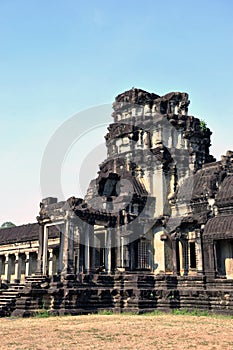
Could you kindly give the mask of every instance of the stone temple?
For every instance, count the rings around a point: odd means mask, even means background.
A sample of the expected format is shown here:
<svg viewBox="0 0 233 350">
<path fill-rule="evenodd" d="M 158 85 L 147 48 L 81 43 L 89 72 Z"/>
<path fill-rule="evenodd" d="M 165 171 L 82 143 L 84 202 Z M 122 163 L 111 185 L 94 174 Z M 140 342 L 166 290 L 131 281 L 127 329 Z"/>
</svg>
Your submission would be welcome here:
<svg viewBox="0 0 233 350">
<path fill-rule="evenodd" d="M 43 198 L 37 219 L 38 223 L 2 229 L 0 233 L 0 312 L 2 316 L 11 314 L 25 316 L 33 315 L 43 307 L 53 314 L 77 314 L 95 312 L 102 310 L 143 312 L 154 310 L 167 310 L 177 308 L 197 309 L 233 314 L 233 152 L 228 150 L 219 162 L 209 153 L 211 132 L 203 121 L 188 114 L 189 99 L 187 93 L 172 92 L 162 96 L 134 88 L 116 96 L 113 106 L 112 121 L 105 136 L 108 157 L 100 165 L 96 179 L 92 180 L 84 198 L 73 197 L 59 203 L 55 197 Z"/>
</svg>

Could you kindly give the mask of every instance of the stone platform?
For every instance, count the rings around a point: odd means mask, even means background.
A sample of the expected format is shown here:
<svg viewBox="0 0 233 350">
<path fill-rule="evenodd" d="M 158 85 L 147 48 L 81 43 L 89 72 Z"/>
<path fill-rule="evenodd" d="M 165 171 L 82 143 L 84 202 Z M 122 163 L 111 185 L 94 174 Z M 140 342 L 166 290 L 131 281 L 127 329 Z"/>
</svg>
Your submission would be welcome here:
<svg viewBox="0 0 233 350">
<path fill-rule="evenodd" d="M 126 312 L 143 313 L 158 310 L 168 312 L 173 309 L 202 310 L 208 310 L 209 312 L 233 315 L 233 280 L 225 280 L 216 279 L 208 280 L 204 277 L 194 276 L 155 275 L 148 273 L 119 273 L 115 274 L 93 274 L 67 275 L 64 282 L 43 280 L 44 281 L 29 281 L 21 292 L 20 297 L 16 301 L 15 309 L 11 315 L 26 317 L 33 316 L 40 311 L 46 310 L 50 313 L 56 315 L 62 315 L 69 314 L 73 315 L 95 313 L 100 311 L 107 310 L 117 313 Z"/>
</svg>

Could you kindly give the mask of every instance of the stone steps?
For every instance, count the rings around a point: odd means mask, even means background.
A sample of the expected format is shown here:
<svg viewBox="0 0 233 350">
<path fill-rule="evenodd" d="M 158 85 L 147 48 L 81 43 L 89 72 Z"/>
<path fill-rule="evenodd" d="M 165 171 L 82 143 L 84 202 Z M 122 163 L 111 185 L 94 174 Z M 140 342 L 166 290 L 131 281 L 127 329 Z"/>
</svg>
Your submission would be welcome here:
<svg viewBox="0 0 233 350">
<path fill-rule="evenodd" d="M 38 282 L 38 283 L 42 283 L 48 280 L 48 277 L 44 275 L 31 275 L 33 276 L 28 276 L 25 278 L 25 282 L 27 283 Z"/>
<path fill-rule="evenodd" d="M 49 283 L 50 282 L 50 278 L 46 277 L 48 276 L 40 275 L 35 275 L 31 276 L 27 276 L 25 279 L 25 285 L 28 287 L 36 286 L 40 286 L 45 283 Z"/>
<path fill-rule="evenodd" d="M 26 286 L 23 284 L 9 284 L 9 288 L 0 290 L 0 317 L 9 316 L 13 311 L 15 309 L 16 299 L 20 297 L 20 294 L 23 289 Z"/>
</svg>

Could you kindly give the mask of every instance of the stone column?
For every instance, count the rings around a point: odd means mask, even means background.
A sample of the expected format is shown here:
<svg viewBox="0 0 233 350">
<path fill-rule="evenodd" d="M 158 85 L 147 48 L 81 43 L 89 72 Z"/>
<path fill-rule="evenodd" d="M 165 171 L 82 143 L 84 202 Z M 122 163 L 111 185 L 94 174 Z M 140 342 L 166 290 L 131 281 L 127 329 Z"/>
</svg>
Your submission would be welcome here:
<svg viewBox="0 0 233 350">
<path fill-rule="evenodd" d="M 130 270 L 132 270 L 132 271 L 136 269 L 138 267 L 136 266 L 135 265 L 135 252 L 136 244 L 138 244 L 137 242 L 135 245 L 135 242 L 131 242 L 129 246 L 130 254 Z M 123 256 L 123 263 L 125 266 L 124 261 L 124 253 Z M 122 249 L 124 249 L 123 247 L 125 246 L 123 245 L 122 244 Z M 127 265 L 126 267 L 128 267 Z"/>
<path fill-rule="evenodd" d="M 153 231 L 153 236 L 154 234 L 153 241 L 154 256 L 153 259 L 153 269 L 155 274 L 158 274 L 166 271 L 165 260 L 165 244 L 166 234 L 164 228 L 161 226 L 154 228 Z"/>
<path fill-rule="evenodd" d="M 89 273 L 90 269 L 90 244 L 89 229 L 89 225 L 88 223 L 84 225 L 85 242 L 85 246 L 84 261 L 84 271 L 87 273 Z"/>
<path fill-rule="evenodd" d="M 43 256 L 42 267 L 42 271 L 43 275 L 47 275 L 48 271 L 48 226 L 46 225 L 44 226 L 43 235 Z"/>
<path fill-rule="evenodd" d="M 184 271 L 184 275 L 188 275 L 189 271 L 189 260 L 188 256 L 189 258 L 188 247 L 188 242 L 187 240 L 183 240 L 183 251 Z"/>
<path fill-rule="evenodd" d="M 121 258 L 121 262 L 120 266 L 123 267 L 124 267 L 124 238 L 122 235 L 120 238 L 121 245 L 120 248 Z"/>
<path fill-rule="evenodd" d="M 197 269 L 197 273 L 203 275 L 203 258 L 202 243 L 201 234 L 200 230 L 197 230 L 196 233 L 196 255 Z"/>
<path fill-rule="evenodd" d="M 174 235 L 171 236 L 172 240 L 172 244 L 173 258 L 173 273 L 176 275 L 180 275 L 180 269 L 179 252 L 179 242 L 178 238 Z"/>
<path fill-rule="evenodd" d="M 116 236 L 115 240 L 116 246 L 116 268 L 121 267 L 121 241 L 120 232 L 120 228 L 117 228 L 116 231 Z"/>
<path fill-rule="evenodd" d="M 215 269 L 214 250 L 214 243 L 212 239 L 208 239 L 210 240 L 204 240 L 203 243 L 204 261 L 204 267 L 205 275 L 211 278 L 214 278 L 216 274 Z"/>
<path fill-rule="evenodd" d="M 106 246 L 105 251 L 105 267 L 107 272 L 110 273 L 111 271 L 111 229 L 107 229 L 106 232 L 106 238 L 105 243 L 106 241 L 105 246 Z"/>
<path fill-rule="evenodd" d="M 3 265 L 2 256 L 0 256 L 0 286 L 1 284 L 1 278 L 3 270 Z"/>
<path fill-rule="evenodd" d="M 7 281 L 9 281 L 9 255 L 7 254 L 5 254 L 5 274 L 4 279 Z"/>
<path fill-rule="evenodd" d="M 79 245 L 75 247 L 75 252 L 76 268 L 75 273 L 78 274 L 79 274 L 80 270 L 80 247 Z"/>
<path fill-rule="evenodd" d="M 67 272 L 73 274 L 74 272 L 74 226 L 72 221 L 70 220 L 69 219 L 68 236 L 68 265 Z"/>
<path fill-rule="evenodd" d="M 60 232 L 60 241 L 59 248 L 58 265 L 58 274 L 60 275 L 62 271 L 63 265 L 63 254 L 64 238 L 64 233 L 62 229 Z"/>
<path fill-rule="evenodd" d="M 43 241 L 44 229 L 44 225 L 39 225 L 39 242 L 38 253 L 37 264 L 37 268 L 36 273 L 38 274 L 42 274 L 42 268 L 43 252 Z"/>
<path fill-rule="evenodd" d="M 62 233 L 62 249 L 61 253 L 62 265 L 61 275 L 64 277 L 67 274 L 68 270 L 68 260 L 69 244 L 68 240 L 69 230 L 69 223 L 68 219 L 67 219 L 64 226 L 64 230 Z"/>
<path fill-rule="evenodd" d="M 49 249 L 49 267 L 48 272 L 49 276 L 53 276 L 53 249 Z"/>
<path fill-rule="evenodd" d="M 167 200 L 167 198 L 165 194 L 166 192 L 166 181 L 162 165 L 160 164 L 156 164 L 156 168 L 152 170 L 151 169 L 151 174 L 153 174 L 152 181 L 151 195 L 156 198 L 155 209 L 155 216 L 158 217 L 167 213 L 165 211 L 166 208 L 165 203 Z"/>
<path fill-rule="evenodd" d="M 75 233 L 74 248 L 76 264 L 76 268 L 75 272 L 77 275 L 80 271 L 80 235 L 78 226 L 76 226 L 75 229 Z"/>
<path fill-rule="evenodd" d="M 65 224 L 65 231 L 62 236 L 63 236 L 63 243 L 62 264 L 62 275 L 64 276 L 67 274 L 73 274 L 74 272 L 74 229 L 72 221 L 69 217 L 66 221 Z"/>
<path fill-rule="evenodd" d="M 26 262 L 25 277 L 28 276 L 29 276 L 29 265 L 30 261 L 29 252 L 25 252 L 26 258 L 25 262 Z"/>
<path fill-rule="evenodd" d="M 90 269 L 93 273 L 95 270 L 95 254 L 94 237 L 94 225 L 89 225 L 89 236 L 90 252 Z"/>
<path fill-rule="evenodd" d="M 216 245 L 217 243 L 215 240 L 213 243 L 213 253 L 214 257 L 213 262 L 214 262 L 212 266 L 213 266 L 214 270 L 214 275 L 215 277 L 218 273 L 217 260 L 217 249 Z"/>
<path fill-rule="evenodd" d="M 19 253 L 15 253 L 15 281 L 13 282 L 17 283 L 20 282 L 20 273 L 19 258 Z"/>
</svg>

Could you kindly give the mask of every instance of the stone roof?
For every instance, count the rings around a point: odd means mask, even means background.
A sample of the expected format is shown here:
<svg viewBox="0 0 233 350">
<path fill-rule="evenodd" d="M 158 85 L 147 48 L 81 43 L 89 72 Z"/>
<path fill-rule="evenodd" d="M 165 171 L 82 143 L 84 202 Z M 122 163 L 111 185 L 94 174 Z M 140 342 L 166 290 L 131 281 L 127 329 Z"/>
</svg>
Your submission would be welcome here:
<svg viewBox="0 0 233 350">
<path fill-rule="evenodd" d="M 195 206 L 195 203 L 207 202 L 207 198 L 213 198 L 216 194 L 218 190 L 218 186 L 221 170 L 221 166 L 218 161 L 207 165 L 198 171 L 192 176 L 185 178 L 183 182 L 179 186 L 176 196 L 178 202 L 187 202 L 187 203 L 191 202 L 191 204 Z"/>
<path fill-rule="evenodd" d="M 233 215 L 220 215 L 222 216 L 217 216 L 209 220 L 206 225 L 204 231 L 204 235 L 221 235 L 225 238 L 233 238 Z"/>
<path fill-rule="evenodd" d="M 0 245 L 12 243 L 26 242 L 36 240 L 40 239 L 39 238 L 39 224 L 37 223 L 32 223 L 34 224 L 30 224 L 12 227 L 1 229 L 0 230 Z M 49 229 L 49 236 L 50 238 L 54 238 L 59 237 L 59 232 L 55 226 L 51 226 Z"/>
<path fill-rule="evenodd" d="M 197 171 L 198 172 L 194 175 L 193 184 L 192 198 L 193 200 L 198 199 L 201 197 L 206 197 L 204 196 L 208 195 L 208 197 L 213 197 L 213 196 L 217 191 L 217 182 L 219 178 L 219 174 L 221 170 L 221 162 L 216 162 L 206 165 L 201 169 Z"/>
<path fill-rule="evenodd" d="M 217 194 L 216 199 L 216 203 L 218 207 L 224 207 L 233 206 L 233 175 L 232 175 L 225 178 Z"/>
</svg>

